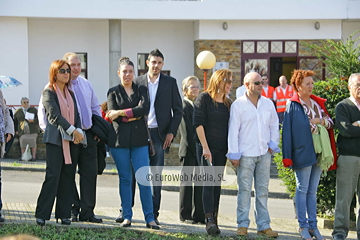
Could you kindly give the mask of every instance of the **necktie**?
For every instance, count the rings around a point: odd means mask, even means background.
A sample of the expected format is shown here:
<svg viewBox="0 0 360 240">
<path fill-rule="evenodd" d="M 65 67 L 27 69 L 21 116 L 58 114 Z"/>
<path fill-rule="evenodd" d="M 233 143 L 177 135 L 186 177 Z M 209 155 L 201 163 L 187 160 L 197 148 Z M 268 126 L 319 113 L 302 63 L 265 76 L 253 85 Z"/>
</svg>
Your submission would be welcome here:
<svg viewBox="0 0 360 240">
<path fill-rule="evenodd" d="M 74 90 L 77 97 L 79 109 L 79 111 L 81 114 L 81 119 L 82 125 L 85 129 L 89 129 L 91 127 L 91 123 L 89 113 L 86 104 L 85 99 L 83 95 L 77 80 L 73 80 L 72 82 L 74 86 Z"/>
</svg>

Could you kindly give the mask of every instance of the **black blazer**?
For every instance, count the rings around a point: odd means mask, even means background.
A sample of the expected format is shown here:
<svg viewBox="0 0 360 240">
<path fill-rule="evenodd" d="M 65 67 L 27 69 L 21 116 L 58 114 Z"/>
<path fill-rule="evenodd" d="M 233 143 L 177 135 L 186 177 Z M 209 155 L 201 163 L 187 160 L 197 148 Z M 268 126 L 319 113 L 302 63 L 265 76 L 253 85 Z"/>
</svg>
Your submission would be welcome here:
<svg viewBox="0 0 360 240">
<path fill-rule="evenodd" d="M 42 102 L 45 109 L 45 113 L 48 121 L 43 137 L 43 143 L 49 143 L 54 144 L 62 147 L 62 139 L 59 127 L 60 125 L 66 131 L 71 125 L 61 114 L 60 106 L 58 98 L 56 92 L 50 89 L 51 88 L 46 88 L 42 93 Z M 81 123 L 78 111 L 75 97 L 72 91 L 69 90 L 74 102 L 75 120 L 75 128 L 81 128 Z"/>
<path fill-rule="evenodd" d="M 178 88 L 177 83 L 175 78 L 162 74 L 160 75 L 159 83 L 154 103 L 156 119 L 158 124 L 158 128 L 159 134 L 162 140 L 165 141 L 166 135 L 171 132 L 175 137 L 178 128 L 181 121 L 183 112 L 182 107 L 182 102 Z M 133 80 L 140 85 L 148 86 L 147 74 L 135 78 L 137 79 Z"/>
<path fill-rule="evenodd" d="M 193 114 L 194 108 L 192 104 L 188 101 L 187 100 L 183 100 L 183 121 L 179 130 L 181 136 L 179 148 L 179 156 L 180 158 L 188 156 L 196 157 L 196 146 L 195 137 L 196 131 L 194 126 L 193 125 Z"/>
<path fill-rule="evenodd" d="M 129 98 L 123 86 L 120 84 L 114 87 L 110 88 L 107 94 L 108 97 L 107 102 L 108 106 L 108 110 L 118 110 L 131 109 L 133 113 L 134 118 L 142 117 L 138 120 L 127 122 L 123 121 L 127 119 L 124 117 L 119 117 L 112 121 L 113 126 L 115 131 L 111 131 L 109 137 L 108 145 L 112 148 L 117 147 L 125 148 L 145 146 L 148 145 L 148 135 L 144 118 L 149 112 L 150 104 L 147 87 L 138 85 L 133 82 L 132 87 L 134 93 Z M 139 104 L 140 100 L 142 102 Z"/>
</svg>

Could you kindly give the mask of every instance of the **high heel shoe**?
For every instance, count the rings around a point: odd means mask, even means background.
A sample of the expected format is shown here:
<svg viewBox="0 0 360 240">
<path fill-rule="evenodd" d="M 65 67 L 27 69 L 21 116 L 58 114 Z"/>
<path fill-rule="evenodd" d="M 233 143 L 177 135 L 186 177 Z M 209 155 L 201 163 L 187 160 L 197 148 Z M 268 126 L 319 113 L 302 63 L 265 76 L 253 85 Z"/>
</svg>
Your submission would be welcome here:
<svg viewBox="0 0 360 240">
<path fill-rule="evenodd" d="M 321 234 L 318 229 L 311 229 L 310 228 L 309 233 L 311 236 L 312 237 L 313 237 L 318 240 L 323 240 L 325 239 Z"/>
<path fill-rule="evenodd" d="M 45 224 L 45 220 L 44 219 L 36 218 L 36 223 L 41 226 L 44 226 Z"/>
<path fill-rule="evenodd" d="M 313 239 L 310 235 L 308 228 L 299 228 L 299 232 L 302 240 L 311 240 Z"/>
<path fill-rule="evenodd" d="M 146 227 L 149 228 L 156 230 L 159 230 L 161 228 L 157 225 L 151 225 L 148 223 L 147 222 Z"/>
<path fill-rule="evenodd" d="M 66 219 L 61 219 L 61 224 L 66 225 L 70 225 L 71 224 L 71 220 L 69 219 L 64 218 Z M 56 223 L 58 223 L 58 218 L 56 218 Z"/>
</svg>

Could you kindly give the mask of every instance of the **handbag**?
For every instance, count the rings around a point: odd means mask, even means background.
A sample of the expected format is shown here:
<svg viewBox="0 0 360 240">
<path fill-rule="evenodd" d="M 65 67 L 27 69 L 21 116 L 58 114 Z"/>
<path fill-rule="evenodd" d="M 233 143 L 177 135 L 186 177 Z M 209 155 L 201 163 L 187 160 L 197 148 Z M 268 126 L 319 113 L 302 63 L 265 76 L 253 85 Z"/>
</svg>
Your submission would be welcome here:
<svg viewBox="0 0 360 240">
<path fill-rule="evenodd" d="M 155 146 L 154 142 L 151 138 L 151 137 L 148 127 L 147 120 L 147 116 L 145 116 L 144 119 L 148 135 L 148 144 L 149 152 L 150 156 L 154 156 L 155 154 Z"/>
<path fill-rule="evenodd" d="M 32 157 L 29 145 L 28 143 L 26 146 L 26 148 L 23 154 L 22 155 L 21 160 L 24 161 L 28 161 L 32 159 Z"/>
</svg>

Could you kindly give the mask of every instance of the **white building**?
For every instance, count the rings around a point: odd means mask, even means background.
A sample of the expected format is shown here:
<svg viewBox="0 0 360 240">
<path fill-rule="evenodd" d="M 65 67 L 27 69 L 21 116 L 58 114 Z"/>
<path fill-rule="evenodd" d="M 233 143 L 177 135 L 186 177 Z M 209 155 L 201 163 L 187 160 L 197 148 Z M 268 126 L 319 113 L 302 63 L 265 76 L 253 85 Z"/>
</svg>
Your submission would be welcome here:
<svg viewBox="0 0 360 240">
<path fill-rule="evenodd" d="M 127 56 L 134 61 L 136 70 L 141 70 L 144 64 L 145 54 L 156 48 L 163 52 L 165 59 L 164 70 L 169 70 L 171 75 L 177 79 L 180 87 L 182 79 L 190 75 L 199 74 L 195 62 L 197 53 L 206 49 L 214 52 L 218 61 L 226 61 L 235 74 L 238 81 L 254 59 L 265 66 L 267 73 L 271 78 L 273 83 L 278 74 L 287 74 L 290 68 L 302 67 L 308 61 L 307 54 L 302 52 L 301 46 L 302 40 L 345 39 L 354 31 L 360 29 L 360 0 L 307 0 L 297 1 L 275 0 L 271 1 L 261 0 L 204 0 L 200 1 L 142 0 L 65 0 L 61 1 L 25 0 L 0 0 L 0 75 L 12 76 L 24 84 L 20 87 L 2 90 L 9 105 L 19 104 L 22 96 L 29 96 L 31 105 L 37 105 L 43 88 L 48 81 L 48 72 L 50 64 L 53 60 L 60 59 L 64 53 L 71 51 L 84 54 L 86 58 L 86 75 L 93 85 L 100 103 L 106 100 L 106 95 L 108 88 L 118 83 L 117 72 L 117 60 L 122 56 Z"/>
</svg>

